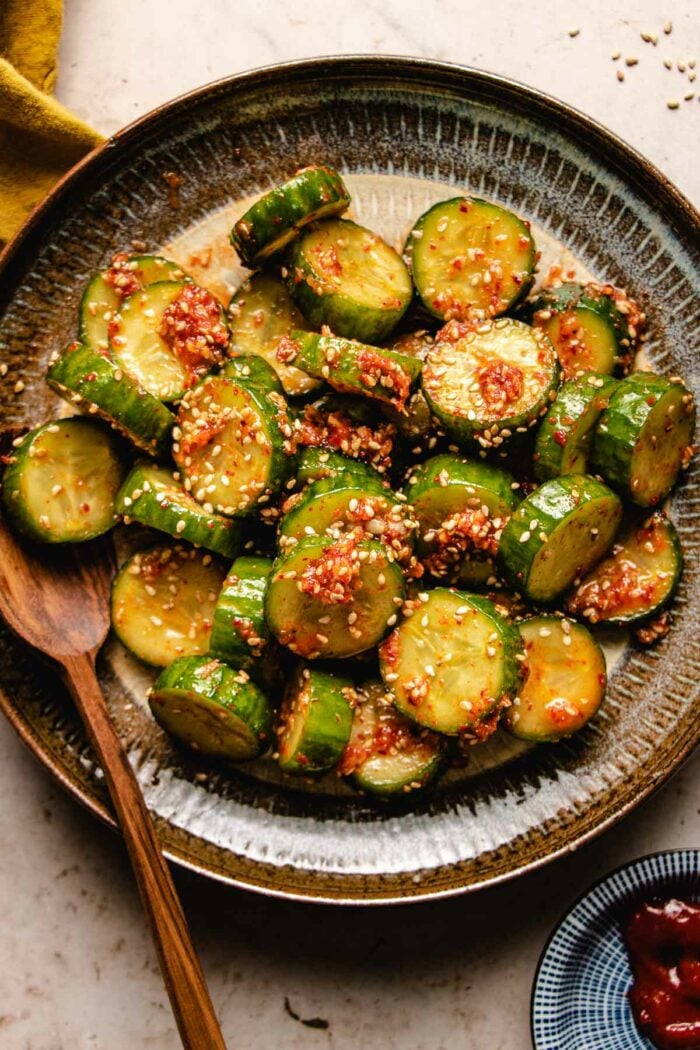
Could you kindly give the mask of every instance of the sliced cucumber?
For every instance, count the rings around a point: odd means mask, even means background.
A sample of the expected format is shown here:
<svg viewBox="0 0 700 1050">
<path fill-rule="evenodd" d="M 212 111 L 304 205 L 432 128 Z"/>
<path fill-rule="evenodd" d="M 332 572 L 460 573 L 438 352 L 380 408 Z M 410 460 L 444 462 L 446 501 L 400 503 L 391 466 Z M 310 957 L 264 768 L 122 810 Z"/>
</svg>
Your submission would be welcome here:
<svg viewBox="0 0 700 1050">
<path fill-rule="evenodd" d="M 115 361 L 149 393 L 163 401 L 177 400 L 204 374 L 221 363 L 229 343 L 229 335 L 224 312 L 220 303 L 210 292 L 191 282 L 162 281 L 137 291 L 123 301 L 117 317 L 110 327 L 110 349 Z"/>
<path fill-rule="evenodd" d="M 178 658 L 159 675 L 149 696 L 149 704 L 156 721 L 169 733 L 194 750 L 206 755 L 238 762 L 250 760 L 262 754 L 271 742 L 273 733 L 273 715 L 269 701 L 256 685 L 250 681 L 244 671 L 233 669 L 223 662 L 208 656 Z"/>
<path fill-rule="evenodd" d="M 281 643 L 295 653 L 308 659 L 352 656 L 375 646 L 395 623 L 404 592 L 403 574 L 395 562 L 390 561 L 385 549 L 376 541 L 359 539 L 351 533 L 337 540 L 310 537 L 300 541 L 276 560 L 265 598 L 265 615 L 270 629 Z"/>
<path fill-rule="evenodd" d="M 631 359 L 632 349 L 644 318 L 637 305 L 622 292 L 611 285 L 568 283 L 543 290 L 525 313 L 528 319 L 548 336 L 555 348 L 565 377 L 573 378 L 589 371 L 610 376 L 617 365 L 627 365 Z"/>
<path fill-rule="evenodd" d="M 260 658 L 268 642 L 269 633 L 264 616 L 264 597 L 272 567 L 272 559 L 244 556 L 235 560 L 220 592 L 215 609 L 210 642 L 210 651 L 235 666 L 250 669 L 254 662 Z"/>
<path fill-rule="evenodd" d="M 204 507 L 228 515 L 246 514 L 256 506 L 264 505 L 281 488 L 294 466 L 291 428 L 285 415 L 281 396 L 282 407 L 255 385 L 249 385 L 223 374 L 204 378 L 181 402 L 172 453 L 185 478 L 185 485 Z"/>
<path fill-rule="evenodd" d="M 324 448 L 311 447 L 303 449 L 298 458 L 297 475 L 297 481 L 300 485 L 305 486 L 320 480 L 350 474 L 358 478 L 363 478 L 370 484 L 374 482 L 382 483 L 381 475 L 375 469 L 360 461 Z"/>
<path fill-rule="evenodd" d="M 649 372 L 636 372 L 620 382 L 599 422 L 593 441 L 592 462 L 594 468 L 614 487 L 643 507 L 657 507 L 671 490 L 681 469 L 691 456 L 696 414 L 693 395 L 684 384 Z"/>
<path fill-rule="evenodd" d="M 534 458 L 534 474 L 541 481 L 564 474 L 586 472 L 594 433 L 600 417 L 617 386 L 617 380 L 592 372 L 561 385 L 556 399 L 542 420 L 537 433 Z"/>
<path fill-rule="evenodd" d="M 341 395 L 333 395 L 306 406 L 295 430 L 296 443 L 300 447 L 319 448 L 336 451 L 348 457 L 371 465 L 377 472 L 383 475 L 391 468 L 396 434 L 396 430 L 392 423 L 379 417 L 372 403 L 362 398 L 353 398 Z"/>
<path fill-rule="evenodd" d="M 354 689 L 350 680 L 307 667 L 301 667 L 290 681 L 283 700 L 277 732 L 278 740 L 279 765 L 285 772 L 301 774 L 317 774 L 331 770 L 338 764 L 349 741 L 353 717 Z"/>
<path fill-rule="evenodd" d="M 556 741 L 581 729 L 596 713 L 604 697 L 606 688 L 606 667 L 604 655 L 596 641 L 585 627 L 554 616 L 536 616 L 521 622 L 518 627 L 525 645 L 528 673 L 512 705 L 504 712 L 503 725 L 513 735 L 524 740 L 538 742 Z"/>
<path fill-rule="evenodd" d="M 229 359 L 223 368 L 222 373 L 229 378 L 240 381 L 245 384 L 247 388 L 253 387 L 263 394 L 284 394 L 283 387 L 277 374 L 271 365 L 261 356 L 251 353 L 237 353 L 233 358 Z"/>
<path fill-rule="evenodd" d="M 529 495 L 510 518 L 501 535 L 499 557 L 514 587 L 535 602 L 552 602 L 577 579 L 583 577 L 611 546 L 622 516 L 621 500 L 606 486 L 591 476 L 571 474 L 549 480 Z"/>
<path fill-rule="evenodd" d="M 431 412 L 422 389 L 417 389 L 411 393 L 402 410 L 389 406 L 384 409 L 389 419 L 393 422 L 401 436 L 410 441 L 428 438 L 435 429 L 437 422 Z M 388 343 L 387 348 L 402 355 L 415 357 L 424 362 L 434 343 L 434 337 L 425 330 L 419 330 L 396 337 Z"/>
<path fill-rule="evenodd" d="M 348 472 L 338 477 L 315 482 L 305 490 L 300 501 L 281 519 L 279 530 L 280 549 L 286 549 L 291 541 L 297 541 L 307 536 L 339 535 L 349 531 L 382 541 L 391 558 L 407 561 L 412 553 L 415 522 L 405 504 L 397 498 L 391 490 Z"/>
<path fill-rule="evenodd" d="M 489 735 L 495 727 L 495 716 L 506 701 L 514 696 L 519 683 L 521 644 L 517 630 L 503 618 L 490 600 L 461 592 L 438 588 L 429 592 L 416 602 L 411 616 L 400 625 L 380 648 L 380 668 L 383 680 L 395 697 L 398 710 L 412 720 L 430 729 L 451 735 L 472 734 L 479 738 Z"/>
<path fill-rule="evenodd" d="M 436 777 L 442 764 L 444 750 L 440 736 L 425 729 L 421 729 L 397 712 L 393 697 L 380 682 L 368 682 L 358 691 L 359 701 L 354 710 L 350 739 L 343 755 L 340 770 L 344 775 L 350 775 L 356 787 L 371 794 L 390 796 L 422 788 Z"/>
<path fill-rule="evenodd" d="M 502 529 L 518 503 L 518 485 L 506 471 L 482 462 L 473 462 L 451 454 L 439 454 L 412 470 L 405 493 L 408 504 L 412 507 L 418 521 L 419 539 L 416 552 L 419 560 L 430 573 L 439 578 L 481 584 L 495 573 L 494 562 Z"/>
<path fill-rule="evenodd" d="M 112 627 L 119 640 L 137 657 L 147 664 L 163 667 L 179 657 L 197 655 L 207 652 L 217 598 L 225 576 L 225 569 L 208 554 L 185 546 L 172 544 L 137 552 L 122 567 L 113 583 L 111 602 Z"/>
<path fill-rule="evenodd" d="M 585 618 L 590 623 L 628 624 L 650 617 L 669 601 L 678 584 L 682 569 L 682 554 L 679 539 L 672 522 L 663 514 L 656 514 L 643 521 L 628 524 L 617 537 L 611 554 L 597 565 L 583 580 L 566 604 L 569 613 Z"/>
<path fill-rule="evenodd" d="M 51 364 L 46 375 L 48 385 L 75 408 L 88 413 L 98 415 L 123 434 L 139 448 L 153 455 L 166 453 L 175 417 L 159 400 L 145 391 L 109 358 L 79 343 L 71 343 Z"/>
<path fill-rule="evenodd" d="M 238 522 L 215 513 L 207 513 L 202 507 L 167 468 L 146 464 L 138 464 L 132 470 L 122 485 L 116 500 L 116 509 L 127 521 L 137 521 L 144 525 L 164 532 L 174 537 L 206 548 L 229 558 L 235 557 L 240 547 L 240 527 Z"/>
<path fill-rule="evenodd" d="M 294 331 L 290 338 L 281 341 L 278 351 L 283 360 L 293 362 L 309 374 L 326 380 L 330 386 L 341 392 L 360 395 L 403 410 L 411 389 L 420 376 L 422 365 L 420 360 L 346 339 Z"/>
<path fill-rule="evenodd" d="M 305 325 L 305 319 L 292 301 L 284 281 L 274 276 L 263 272 L 252 275 L 234 294 L 228 308 L 228 317 L 231 334 L 231 351 L 235 354 L 242 353 L 260 355 L 278 374 L 285 393 L 290 396 L 306 395 L 323 384 L 294 366 L 286 365 L 277 359 L 276 353 L 280 340 L 294 329 L 301 330 Z"/>
<path fill-rule="evenodd" d="M 15 526 L 29 538 L 46 543 L 80 542 L 101 535 L 117 522 L 115 499 L 125 473 L 125 467 L 113 437 L 107 428 L 96 422 L 78 417 L 50 422 L 30 431 L 13 451 L 3 475 L 2 495 L 6 509 Z"/>
<path fill-rule="evenodd" d="M 518 321 L 504 318 L 474 327 L 458 322 L 450 322 L 441 332 L 423 367 L 422 378 L 423 390 L 431 410 L 441 421 L 446 431 L 458 441 L 475 440 L 484 448 L 497 447 L 505 439 L 534 425 L 554 399 L 559 377 L 559 367 L 555 352 L 546 336 Z"/>
<path fill-rule="evenodd" d="M 86 287 L 79 308 L 79 340 L 94 351 L 104 353 L 109 348 L 109 331 L 124 298 L 143 287 L 158 281 L 181 281 L 188 278 L 178 265 L 162 257 L 149 255 L 133 255 L 123 252 L 115 255 L 109 268 L 93 277 Z"/>
<path fill-rule="evenodd" d="M 528 224 L 509 211 L 495 204 L 476 198 L 458 197 L 434 205 L 418 219 L 407 240 L 406 247 L 416 288 L 425 307 L 433 316 L 443 319 L 478 317 L 482 319 L 497 316 L 516 305 L 528 291 L 533 281 L 536 258 L 535 246 Z"/>
<path fill-rule="evenodd" d="M 329 167 L 310 166 L 299 170 L 292 178 L 264 195 L 253 204 L 236 223 L 231 232 L 231 242 L 246 266 L 253 268 L 280 251 L 297 236 L 300 229 L 316 220 L 342 214 L 350 204 L 350 196 L 339 174 Z"/>
<path fill-rule="evenodd" d="M 348 220 L 333 219 L 320 224 L 307 232 L 291 246 L 288 264 L 290 293 L 311 326 L 318 329 L 327 324 L 335 335 L 371 343 L 380 342 L 391 333 L 411 301 L 413 291 L 409 273 L 400 255 L 376 234 Z"/>
</svg>

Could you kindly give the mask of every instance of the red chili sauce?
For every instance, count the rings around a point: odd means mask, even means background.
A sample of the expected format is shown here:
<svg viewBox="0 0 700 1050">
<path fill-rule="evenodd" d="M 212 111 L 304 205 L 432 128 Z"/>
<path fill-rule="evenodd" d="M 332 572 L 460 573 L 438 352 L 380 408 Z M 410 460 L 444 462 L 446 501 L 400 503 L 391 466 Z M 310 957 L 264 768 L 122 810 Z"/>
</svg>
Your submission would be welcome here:
<svg viewBox="0 0 700 1050">
<path fill-rule="evenodd" d="M 659 1050 L 700 1050 L 700 904 L 673 899 L 643 904 L 630 918 L 624 932 L 634 980 L 629 996 L 634 1018 L 638 1028 Z"/>
</svg>

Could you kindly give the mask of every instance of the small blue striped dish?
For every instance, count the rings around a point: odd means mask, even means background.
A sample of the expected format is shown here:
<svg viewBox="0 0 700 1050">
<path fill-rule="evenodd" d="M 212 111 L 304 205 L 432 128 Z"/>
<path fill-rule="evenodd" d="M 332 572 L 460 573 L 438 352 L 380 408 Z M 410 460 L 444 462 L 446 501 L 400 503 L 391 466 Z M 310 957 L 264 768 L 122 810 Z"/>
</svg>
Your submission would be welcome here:
<svg viewBox="0 0 700 1050">
<path fill-rule="evenodd" d="M 637 1032 L 627 997 L 632 977 L 619 923 L 633 903 L 658 898 L 700 899 L 700 850 L 687 849 L 654 854 L 638 859 L 611 873 L 592 887 L 571 908 L 553 932 L 542 954 L 534 980 L 531 1008 L 532 1039 L 535 1050 L 653 1050 L 652 1044 Z"/>
</svg>

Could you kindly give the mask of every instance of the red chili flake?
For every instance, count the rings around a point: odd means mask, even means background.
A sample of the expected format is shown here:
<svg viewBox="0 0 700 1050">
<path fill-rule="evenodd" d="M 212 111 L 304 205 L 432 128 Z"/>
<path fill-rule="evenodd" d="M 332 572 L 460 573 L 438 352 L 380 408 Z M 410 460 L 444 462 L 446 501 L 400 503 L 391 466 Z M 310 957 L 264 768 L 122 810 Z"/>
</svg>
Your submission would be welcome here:
<svg viewBox="0 0 700 1050">
<path fill-rule="evenodd" d="M 346 412 L 339 411 L 325 412 L 315 405 L 307 405 L 295 433 L 297 446 L 324 447 L 339 451 L 343 454 L 369 463 L 382 473 L 391 468 L 391 455 L 396 435 L 396 428 L 391 422 L 378 422 L 373 426 L 355 423 Z"/>
<path fill-rule="evenodd" d="M 278 344 L 276 352 L 276 359 L 282 363 L 292 363 L 300 349 L 298 342 L 287 335 L 283 335 Z"/>
<path fill-rule="evenodd" d="M 198 378 L 223 360 L 223 352 L 229 341 L 228 331 L 222 320 L 221 307 L 217 299 L 208 290 L 188 282 L 164 311 L 159 329 L 160 335 L 185 367 L 188 373 L 187 386 L 193 386 Z"/>
<path fill-rule="evenodd" d="M 298 582 L 299 590 L 324 604 L 335 605 L 346 605 L 352 602 L 355 592 L 362 587 L 362 581 L 360 577 L 361 567 L 357 549 L 357 537 L 352 534 L 347 534 L 325 548 L 321 556 L 309 561 Z"/>
<path fill-rule="evenodd" d="M 397 408 L 402 409 L 410 391 L 410 378 L 400 364 L 387 356 L 368 347 L 363 347 L 357 354 L 357 361 L 360 371 L 360 382 L 371 390 L 380 385 L 384 391 L 390 392 L 391 399 Z"/>
<path fill-rule="evenodd" d="M 476 372 L 476 378 L 479 385 L 483 399 L 489 408 L 491 414 L 500 416 L 507 414 L 508 406 L 516 402 L 522 395 L 524 387 L 524 376 L 522 370 L 518 367 L 496 359 L 479 368 Z"/>
<path fill-rule="evenodd" d="M 567 437 L 565 432 L 561 430 L 555 430 L 552 435 L 553 439 L 556 443 L 562 447 L 565 447 L 567 441 Z"/>
<path fill-rule="evenodd" d="M 458 511 L 447 518 L 435 529 L 430 534 L 431 551 L 423 560 L 426 569 L 433 575 L 439 577 L 450 576 L 460 567 L 466 556 L 474 552 L 484 557 L 494 557 L 497 552 L 501 534 L 508 517 L 492 517 L 484 512 L 481 506 Z"/>
<path fill-rule="evenodd" d="M 342 275 L 343 270 L 341 262 L 335 245 L 331 245 L 325 248 L 319 247 L 315 249 L 316 263 L 319 270 L 327 277 L 338 277 Z"/>
</svg>

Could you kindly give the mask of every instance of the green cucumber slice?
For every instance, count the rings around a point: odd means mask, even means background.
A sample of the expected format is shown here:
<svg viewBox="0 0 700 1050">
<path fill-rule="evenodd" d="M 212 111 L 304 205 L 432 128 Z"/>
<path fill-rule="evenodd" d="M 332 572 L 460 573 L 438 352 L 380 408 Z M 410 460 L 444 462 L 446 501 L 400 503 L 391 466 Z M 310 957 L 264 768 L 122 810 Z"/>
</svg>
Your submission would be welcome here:
<svg viewBox="0 0 700 1050">
<path fill-rule="evenodd" d="M 277 359 L 276 352 L 281 339 L 295 329 L 304 329 L 305 319 L 292 301 L 284 281 L 274 276 L 263 272 L 252 275 L 234 294 L 228 308 L 228 320 L 231 333 L 231 353 L 259 354 L 278 374 L 285 393 L 289 396 L 302 396 L 317 390 L 323 384 L 294 366 L 286 365 Z"/>
<path fill-rule="evenodd" d="M 307 667 L 301 667 L 290 682 L 284 696 L 277 730 L 279 762 L 280 768 L 286 772 L 297 774 L 319 774 L 331 770 L 338 764 L 349 741 L 353 718 L 352 707 L 355 697 L 355 691 L 350 680 Z"/>
<path fill-rule="evenodd" d="M 15 525 L 25 536 L 45 543 L 81 542 L 98 536 L 109 530 L 118 521 L 114 502 L 126 470 L 114 438 L 106 428 L 96 422 L 78 417 L 47 423 L 29 432 L 13 450 L 3 476 L 2 495 L 8 514 Z"/>
<path fill-rule="evenodd" d="M 526 294 L 533 282 L 536 256 L 536 249 L 528 224 L 509 211 L 497 205 L 477 198 L 458 197 L 434 205 L 418 219 L 407 240 L 405 250 L 409 259 L 416 289 L 425 307 L 433 316 L 445 320 L 473 317 L 487 318 L 500 315 L 517 304 Z"/>
<path fill-rule="evenodd" d="M 411 393 L 402 410 L 398 410 L 392 406 L 385 406 L 384 410 L 387 416 L 395 425 L 399 434 L 409 441 L 428 439 L 436 427 L 436 421 L 431 412 L 422 389 L 417 389 Z M 434 337 L 424 329 L 398 336 L 389 342 L 387 349 L 406 356 L 415 357 L 424 362 L 434 343 Z"/>
<path fill-rule="evenodd" d="M 215 513 L 207 513 L 170 471 L 166 468 L 148 464 L 138 464 L 132 470 L 124 482 L 117 496 L 116 511 L 123 515 L 126 522 L 135 521 L 168 534 L 177 539 L 184 540 L 211 550 L 228 558 L 235 557 L 241 545 L 239 522 Z"/>
<path fill-rule="evenodd" d="M 402 410 L 411 390 L 420 376 L 422 364 L 420 360 L 350 340 L 295 331 L 290 337 L 281 341 L 277 356 L 287 362 L 293 362 L 309 374 L 323 379 L 336 390 L 369 398 Z"/>
<path fill-rule="evenodd" d="M 300 541 L 276 560 L 265 598 L 265 616 L 271 631 L 281 643 L 295 653 L 308 659 L 349 657 L 375 646 L 396 622 L 404 591 L 403 574 L 378 541 L 360 540 L 351 533 L 337 540 L 309 537 Z"/>
<path fill-rule="evenodd" d="M 521 622 L 518 627 L 525 645 L 528 673 L 512 705 L 504 712 L 503 725 L 514 737 L 531 742 L 552 742 L 571 735 L 583 727 L 597 712 L 605 694 L 607 680 L 605 658 L 598 644 L 584 626 L 553 616 L 536 616 Z"/>
<path fill-rule="evenodd" d="M 614 487 L 643 507 L 657 507 L 671 490 L 681 469 L 691 457 L 696 413 L 693 395 L 681 381 L 670 380 L 650 372 L 636 372 L 620 382 L 598 424 L 593 442 L 592 466 Z"/>
<path fill-rule="evenodd" d="M 149 705 L 153 715 L 162 728 L 192 749 L 205 755 L 240 762 L 253 759 L 266 751 L 273 734 L 273 715 L 269 701 L 257 686 L 249 680 L 245 672 L 231 668 L 221 661 L 207 656 L 178 658 L 159 675 L 149 695 Z"/>
<path fill-rule="evenodd" d="M 628 524 L 617 537 L 611 554 L 600 562 L 584 579 L 567 601 L 566 608 L 572 614 L 586 619 L 589 623 L 624 624 L 633 623 L 651 616 L 670 600 L 678 585 L 682 569 L 682 554 L 679 539 L 673 524 L 665 515 L 658 513 L 643 521 Z"/>
<path fill-rule="evenodd" d="M 393 697 L 380 682 L 368 682 L 358 690 L 359 703 L 354 708 L 351 735 L 340 765 L 340 773 L 350 776 L 355 786 L 361 790 L 382 797 L 405 793 L 424 787 L 437 776 L 442 764 L 444 750 L 440 735 L 418 727 L 400 714 L 396 708 Z"/>
<path fill-rule="evenodd" d="M 302 228 L 313 221 L 341 214 L 350 205 L 350 196 L 339 174 L 329 167 L 310 166 L 301 169 L 289 180 L 264 195 L 253 204 L 236 223 L 231 232 L 231 242 L 245 265 L 253 268 L 280 251 L 296 237 Z"/>
<path fill-rule="evenodd" d="M 575 579 L 583 577 L 611 546 L 622 516 L 622 501 L 606 486 L 591 476 L 571 474 L 549 480 L 529 495 L 518 507 L 503 530 L 500 541 L 499 558 L 514 587 L 535 602 L 550 603 L 571 586 Z"/>
<path fill-rule="evenodd" d="M 339 535 L 354 530 L 358 535 L 381 540 L 391 557 L 403 562 L 409 560 L 412 552 L 415 522 L 405 504 L 380 483 L 374 483 L 351 473 L 345 473 L 338 477 L 314 482 L 303 493 L 298 503 L 282 518 L 279 528 L 280 549 L 287 549 L 291 542 L 297 542 L 306 536 Z"/>
<path fill-rule="evenodd" d="M 179 657 L 197 655 L 207 652 L 217 598 L 225 576 L 225 569 L 207 553 L 177 544 L 171 544 L 136 552 L 122 567 L 113 582 L 111 600 L 111 620 L 114 633 L 133 655 L 147 664 L 163 667 Z"/>
<path fill-rule="evenodd" d="M 231 516 L 247 514 L 255 507 L 269 502 L 270 496 L 279 491 L 294 468 L 292 434 L 281 395 L 266 394 L 256 387 L 222 374 L 206 377 L 182 399 L 178 415 L 178 424 L 174 432 L 173 456 L 185 479 L 185 485 L 209 513 L 215 511 Z"/>
<path fill-rule="evenodd" d="M 500 615 L 490 600 L 458 591 L 437 588 L 418 598 L 412 613 L 389 637 L 379 649 L 381 676 L 396 699 L 396 706 L 403 715 L 425 727 L 448 735 L 467 734 L 482 739 L 494 731 L 497 714 L 505 702 L 514 696 L 519 682 L 521 643 L 517 630 Z"/>
<path fill-rule="evenodd" d="M 523 314 L 533 325 L 544 331 L 555 347 L 565 378 L 570 379 L 590 371 L 606 375 L 612 374 L 616 366 L 629 364 L 636 339 L 645 318 L 636 304 L 621 291 L 611 285 L 583 284 L 567 282 L 556 287 L 544 289 Z"/>
<path fill-rule="evenodd" d="M 564 474 L 586 472 L 595 429 L 601 416 L 617 386 L 617 381 L 607 376 L 594 373 L 590 373 L 561 385 L 553 403 L 543 418 L 537 432 L 534 459 L 534 472 L 537 479 L 541 481 Z"/>
<path fill-rule="evenodd" d="M 396 429 L 392 423 L 380 417 L 374 405 L 364 398 L 354 398 L 338 394 L 333 394 L 306 405 L 295 427 L 296 446 L 336 451 L 354 460 L 366 463 L 383 476 L 391 468 L 396 435 Z"/>
<path fill-rule="evenodd" d="M 458 441 L 476 440 L 484 449 L 496 447 L 516 432 L 524 432 L 546 412 L 555 396 L 559 375 L 559 366 L 553 347 L 542 333 L 518 321 L 504 318 L 474 327 L 460 322 L 450 322 L 441 332 L 423 367 L 422 386 L 431 411 L 438 417 L 448 434 Z"/>
<path fill-rule="evenodd" d="M 228 360 L 221 372 L 229 378 L 240 381 L 249 388 L 252 386 L 260 392 L 266 394 L 284 394 L 283 387 L 277 374 L 270 364 L 261 356 L 250 353 L 245 354 L 241 353 Z"/>
<path fill-rule="evenodd" d="M 178 400 L 203 375 L 222 362 L 229 343 L 229 335 L 224 312 L 220 303 L 211 293 L 190 281 L 161 281 L 134 292 L 123 301 L 116 318 L 110 326 L 110 349 L 114 360 L 148 392 L 164 401 Z"/>
<path fill-rule="evenodd" d="M 322 223 L 305 233 L 291 247 L 288 261 L 289 287 L 292 297 L 313 328 L 319 329 L 326 324 L 335 335 L 373 344 L 384 340 L 395 327 L 411 302 L 413 291 L 410 275 L 400 255 L 376 234 L 348 220 L 333 219 Z"/>
<path fill-rule="evenodd" d="M 109 330 L 124 298 L 139 289 L 158 281 L 180 281 L 189 279 L 178 265 L 162 257 L 149 255 L 135 255 L 122 252 L 115 255 L 109 268 L 94 276 L 88 284 L 82 297 L 79 309 L 79 340 L 94 351 L 104 353 L 109 349 Z"/>
<path fill-rule="evenodd" d="M 269 632 L 264 616 L 264 597 L 273 563 L 271 559 L 259 557 L 243 556 L 235 560 L 220 592 L 215 609 L 210 642 L 210 651 L 235 666 L 250 670 L 254 663 L 261 657 L 269 638 Z"/>
<path fill-rule="evenodd" d="M 364 479 L 370 484 L 374 482 L 382 485 L 382 478 L 378 471 L 362 462 L 324 448 L 310 447 L 302 450 L 298 457 L 297 478 L 298 485 L 305 486 L 323 479 L 332 478 L 347 474 Z"/>
<path fill-rule="evenodd" d="M 495 573 L 494 562 L 502 529 L 518 503 L 518 483 L 503 469 L 481 462 L 474 462 L 452 454 L 441 454 L 428 460 L 411 471 L 405 496 L 418 521 L 419 537 L 416 552 L 418 559 L 433 576 L 451 581 L 480 585 Z"/>
<path fill-rule="evenodd" d="M 87 413 L 97 415 L 123 434 L 138 448 L 152 455 L 165 454 L 168 448 L 170 435 L 175 418 L 165 405 L 141 388 L 110 359 L 79 343 L 71 343 L 51 364 L 46 375 L 48 385 L 75 408 Z"/>
</svg>

